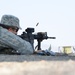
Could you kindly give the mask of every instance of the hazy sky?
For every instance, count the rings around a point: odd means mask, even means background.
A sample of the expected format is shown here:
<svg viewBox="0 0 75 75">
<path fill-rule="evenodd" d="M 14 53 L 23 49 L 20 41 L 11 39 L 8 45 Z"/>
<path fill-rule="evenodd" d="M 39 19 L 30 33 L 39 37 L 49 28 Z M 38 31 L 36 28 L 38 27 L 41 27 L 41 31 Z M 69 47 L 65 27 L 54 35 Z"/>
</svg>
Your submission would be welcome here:
<svg viewBox="0 0 75 75">
<path fill-rule="evenodd" d="M 10 14 L 16 16 L 20 19 L 20 24 L 22 28 L 23 29 L 19 31 L 19 34 L 23 33 L 21 32 L 23 31 L 28 27 L 33 27 L 35 28 L 35 32 L 41 31 L 42 32 L 47 32 L 48 36 L 54 36 L 57 38 L 54 40 L 50 39 L 42 42 L 43 48 L 45 49 L 46 47 L 47 49 L 50 44 L 53 46 L 62 46 L 66 45 L 68 46 L 72 45 L 70 46 L 75 46 L 75 0 L 0 0 L 0 17 L 2 17 L 2 15 L 6 14 Z M 39 24 L 36 28 L 36 23 L 39 22 Z"/>
</svg>

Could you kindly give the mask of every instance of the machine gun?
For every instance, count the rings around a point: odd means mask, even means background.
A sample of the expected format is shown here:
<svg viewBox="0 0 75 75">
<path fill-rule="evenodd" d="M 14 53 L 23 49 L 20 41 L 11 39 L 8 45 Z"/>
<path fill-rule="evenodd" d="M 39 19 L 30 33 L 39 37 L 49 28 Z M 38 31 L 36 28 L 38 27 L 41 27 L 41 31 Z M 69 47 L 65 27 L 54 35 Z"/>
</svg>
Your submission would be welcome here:
<svg viewBox="0 0 75 75">
<path fill-rule="evenodd" d="M 33 48 L 34 48 L 34 40 L 37 40 L 38 44 L 37 47 L 38 45 L 38 49 L 36 50 L 41 50 L 41 42 L 45 39 L 55 39 L 57 37 L 49 37 L 47 36 L 47 32 L 38 32 L 37 34 L 33 34 L 34 30 L 34 28 L 27 28 L 21 35 L 20 37 L 25 40 L 30 42 Z"/>
</svg>

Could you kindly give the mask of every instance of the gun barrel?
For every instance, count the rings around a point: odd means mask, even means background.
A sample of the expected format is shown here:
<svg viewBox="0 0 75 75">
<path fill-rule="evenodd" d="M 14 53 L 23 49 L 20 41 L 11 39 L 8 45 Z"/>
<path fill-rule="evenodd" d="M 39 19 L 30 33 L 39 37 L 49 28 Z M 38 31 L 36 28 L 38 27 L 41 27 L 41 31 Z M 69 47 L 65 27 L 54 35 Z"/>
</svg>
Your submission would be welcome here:
<svg viewBox="0 0 75 75">
<path fill-rule="evenodd" d="M 56 39 L 56 37 L 47 37 L 51 39 Z"/>
</svg>

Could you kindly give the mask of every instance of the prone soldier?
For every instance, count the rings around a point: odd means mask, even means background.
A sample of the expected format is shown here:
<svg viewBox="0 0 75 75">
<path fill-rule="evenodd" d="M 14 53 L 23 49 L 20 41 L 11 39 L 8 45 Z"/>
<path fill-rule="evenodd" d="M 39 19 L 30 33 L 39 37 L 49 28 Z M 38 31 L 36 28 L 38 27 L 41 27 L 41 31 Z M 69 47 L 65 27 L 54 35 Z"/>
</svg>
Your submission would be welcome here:
<svg viewBox="0 0 75 75">
<path fill-rule="evenodd" d="M 0 52 L 4 52 L 4 50 L 7 50 L 5 52 L 11 54 L 9 53 L 13 54 L 11 53 L 15 54 L 13 53 L 22 54 L 33 54 L 34 50 L 31 45 L 28 41 L 24 40 L 18 36 L 17 35 L 18 30 L 21 29 L 19 22 L 19 19 L 16 17 L 12 15 L 3 15 L 1 19 L 0 28 Z M 9 50 L 9 51 L 8 52 L 8 50 Z"/>
</svg>

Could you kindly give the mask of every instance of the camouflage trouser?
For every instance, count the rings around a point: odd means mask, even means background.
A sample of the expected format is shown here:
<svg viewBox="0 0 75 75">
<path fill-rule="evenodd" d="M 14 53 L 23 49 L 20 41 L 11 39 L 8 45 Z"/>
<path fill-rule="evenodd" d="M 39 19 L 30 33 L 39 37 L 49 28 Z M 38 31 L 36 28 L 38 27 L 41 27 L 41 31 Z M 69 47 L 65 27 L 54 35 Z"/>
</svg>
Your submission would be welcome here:
<svg viewBox="0 0 75 75">
<path fill-rule="evenodd" d="M 19 55 L 22 54 L 17 51 L 11 48 L 0 48 L 0 54 L 7 54 L 11 55 L 14 54 Z"/>
</svg>

